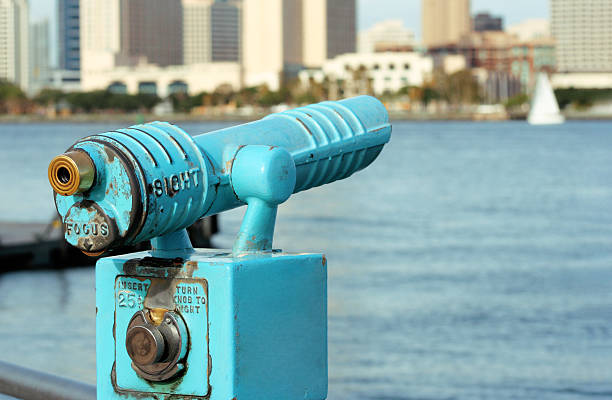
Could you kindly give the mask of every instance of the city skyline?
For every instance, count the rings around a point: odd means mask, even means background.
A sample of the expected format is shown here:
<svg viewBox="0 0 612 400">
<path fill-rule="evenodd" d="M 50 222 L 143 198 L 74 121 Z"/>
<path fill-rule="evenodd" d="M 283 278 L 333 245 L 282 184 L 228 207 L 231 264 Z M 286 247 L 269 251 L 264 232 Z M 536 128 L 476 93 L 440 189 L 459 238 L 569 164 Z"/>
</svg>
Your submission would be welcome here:
<svg viewBox="0 0 612 400">
<path fill-rule="evenodd" d="M 375 23 L 390 19 L 399 19 L 403 21 L 405 26 L 414 32 L 417 42 L 421 39 L 421 0 L 357 0 L 357 30 L 361 31 L 372 27 Z M 487 11 L 495 15 L 501 15 L 504 19 L 504 25 L 508 26 L 532 18 L 550 18 L 549 0 L 515 0 L 511 2 L 500 0 L 471 0 L 471 13 Z M 56 13 L 58 0 L 29 0 L 31 22 L 35 22 L 45 18 L 49 18 L 51 39 L 51 64 L 56 66 L 58 57 L 57 18 Z"/>
</svg>

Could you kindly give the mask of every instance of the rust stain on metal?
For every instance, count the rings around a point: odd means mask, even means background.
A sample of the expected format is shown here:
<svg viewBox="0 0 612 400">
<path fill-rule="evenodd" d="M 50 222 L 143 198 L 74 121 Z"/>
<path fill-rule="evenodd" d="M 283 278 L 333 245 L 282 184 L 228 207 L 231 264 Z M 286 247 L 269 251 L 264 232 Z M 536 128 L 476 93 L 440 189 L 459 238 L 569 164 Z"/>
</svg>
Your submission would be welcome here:
<svg viewBox="0 0 612 400">
<path fill-rule="evenodd" d="M 369 133 L 377 133 L 386 129 L 387 127 L 388 129 L 388 126 L 384 126 L 379 128 L 369 131 L 371 132 Z"/>
<path fill-rule="evenodd" d="M 332 110 L 343 120 L 344 120 L 344 118 L 341 113 L 339 113 L 336 109 Z"/>
<path fill-rule="evenodd" d="M 232 168 L 235 157 L 232 157 L 230 160 L 226 161 L 225 166 L 222 170 L 221 172 L 224 173 L 230 173 Z"/>
<path fill-rule="evenodd" d="M 311 136 L 313 136 L 313 134 L 312 132 L 308 127 L 303 121 L 296 117 L 295 119 L 302 125 Z"/>
<path fill-rule="evenodd" d="M 128 260 L 124 265 L 123 269 L 125 274 L 140 279 L 139 276 L 144 276 L 156 278 L 173 279 L 193 278 L 194 272 L 198 270 L 198 263 L 195 261 L 189 261 L 185 262 L 182 258 L 175 258 L 171 259 L 154 257 L 144 257 L 144 258 Z"/>
<path fill-rule="evenodd" d="M 164 278 L 169 277 L 173 277 L 180 274 L 178 272 L 184 261 L 182 258 L 175 258 L 171 259 L 154 257 L 146 257 L 142 258 L 139 258 L 128 260 L 124 265 L 123 269 L 125 274 L 134 276 L 145 275 Z"/>
<path fill-rule="evenodd" d="M 119 194 L 119 191 L 117 187 L 114 185 L 114 181 L 111 181 L 107 188 L 105 192 L 106 195 L 110 195 L 111 193 L 116 196 L 120 195 Z"/>
<path fill-rule="evenodd" d="M 227 174 L 231 173 L 231 172 L 233 165 L 233 164 L 238 153 L 245 145 L 239 145 L 234 156 L 229 160 L 225 162 L 225 166 L 221 171 L 221 173 Z"/>
<path fill-rule="evenodd" d="M 326 257 L 324 254 L 322 257 L 322 265 L 325 266 L 326 266 L 327 262 Z"/>
<path fill-rule="evenodd" d="M 278 146 L 270 146 L 269 148 L 269 152 L 270 151 L 276 148 Z"/>
<path fill-rule="evenodd" d="M 103 250 L 96 252 L 89 252 L 82 250 L 81 251 L 82 253 L 89 257 L 97 257 L 103 254 L 107 250 Z"/>
<path fill-rule="evenodd" d="M 117 383 L 116 372 L 116 364 L 113 364 L 110 377 L 111 379 L 111 383 L 116 394 L 127 399 L 137 399 L 148 400 L 152 399 L 157 400 L 193 400 L 200 399 L 203 397 L 190 395 L 169 395 L 162 393 L 140 392 L 120 388 Z M 181 383 L 184 374 L 182 374 L 175 382 Z M 151 387 L 153 386 L 152 382 L 148 382 Z"/>
<path fill-rule="evenodd" d="M 105 252 L 109 247 L 114 244 L 118 237 L 116 224 L 114 218 L 104 218 L 104 213 L 97 204 L 87 200 L 74 204 L 87 211 L 88 213 L 93 214 L 93 218 L 91 218 L 87 225 L 89 227 L 87 232 L 83 231 L 86 236 L 82 236 L 78 237 L 76 247 L 88 256 L 98 256 Z M 107 236 L 97 235 L 97 229 L 103 225 L 107 225 L 108 231 Z M 71 221 L 70 211 L 65 217 L 65 221 Z M 96 231 L 92 231 L 95 227 Z"/>
<path fill-rule="evenodd" d="M 115 154 L 114 151 L 110 150 L 108 147 L 104 146 L 104 150 L 108 158 L 108 162 L 109 164 L 114 162 L 115 158 Z"/>
</svg>

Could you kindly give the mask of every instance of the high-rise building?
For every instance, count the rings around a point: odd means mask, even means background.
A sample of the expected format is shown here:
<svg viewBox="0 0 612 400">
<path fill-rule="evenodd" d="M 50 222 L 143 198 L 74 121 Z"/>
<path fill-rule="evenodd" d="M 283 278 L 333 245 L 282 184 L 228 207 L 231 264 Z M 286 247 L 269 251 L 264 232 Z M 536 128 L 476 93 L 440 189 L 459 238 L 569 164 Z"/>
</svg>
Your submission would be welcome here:
<svg viewBox="0 0 612 400">
<path fill-rule="evenodd" d="M 80 29 L 79 0 L 58 0 L 58 29 L 59 33 L 58 37 L 59 47 L 59 68 L 63 70 L 76 71 L 80 70 Z"/>
<path fill-rule="evenodd" d="M 470 6 L 470 0 L 422 0 L 422 35 L 423 43 L 428 47 L 444 46 L 458 42 L 463 35 L 469 33 L 471 29 Z"/>
<path fill-rule="evenodd" d="M 211 41 L 211 7 L 215 0 L 182 0 L 183 18 L 183 55 L 185 64 L 190 64 L 210 62 L 212 50 Z"/>
<path fill-rule="evenodd" d="M 241 1 L 190 0 L 183 0 L 183 47 L 184 64 L 224 61 L 240 61 L 240 17 Z"/>
<path fill-rule="evenodd" d="M 29 45 L 30 49 L 30 78 L 31 92 L 35 93 L 49 85 L 50 75 L 50 67 L 49 63 L 50 59 L 49 30 L 49 22 L 47 18 L 38 22 L 32 23 L 30 27 Z"/>
<path fill-rule="evenodd" d="M 387 50 L 391 48 L 396 48 L 408 51 L 413 48 L 415 44 L 414 33 L 409 29 L 404 26 L 402 20 L 385 20 L 374 25 L 370 28 L 358 34 L 358 53 L 369 53 Z"/>
<path fill-rule="evenodd" d="M 502 17 L 496 17 L 487 12 L 482 12 L 476 14 L 473 19 L 473 30 L 477 32 L 492 31 L 503 31 L 503 21 Z"/>
<path fill-rule="evenodd" d="M 217 0 L 211 7 L 211 32 L 212 54 L 212 61 L 216 62 L 235 61 L 240 61 L 241 19 L 241 1 L 237 0 L 231 1 L 221 1 Z"/>
<path fill-rule="evenodd" d="M 120 0 L 80 0 L 80 36 L 81 58 L 80 63 L 82 72 L 87 72 L 101 70 L 107 70 L 113 68 L 116 62 L 116 57 L 120 50 Z"/>
<path fill-rule="evenodd" d="M 354 53 L 356 49 L 356 0 L 302 0 L 303 15 L 302 28 L 303 64 L 308 67 L 321 67 L 326 60 L 347 53 Z"/>
<path fill-rule="evenodd" d="M 183 21 L 181 0 L 121 0 L 120 21 L 121 64 L 137 64 L 142 62 L 162 66 L 183 64 L 183 34 L 182 21 Z"/>
<path fill-rule="evenodd" d="M 29 86 L 29 78 L 30 74 L 29 67 L 28 30 L 29 32 L 28 9 L 28 5 L 27 0 L 0 0 L 0 78 L 14 83 L 20 86 L 23 90 L 27 90 Z"/>
<path fill-rule="evenodd" d="M 340 54 L 355 52 L 356 46 L 356 9 L 355 0 L 243 0 L 243 15 L 242 50 L 245 82 L 247 86 L 266 83 L 272 88 L 278 88 L 282 76 L 295 75 L 303 67 L 320 67 L 326 59 L 332 58 Z"/>
<path fill-rule="evenodd" d="M 290 64 L 297 65 L 301 63 L 301 0 L 243 0 L 242 37 L 242 61 L 244 72 L 244 85 L 249 86 L 267 84 L 270 89 L 275 90 L 279 87 L 283 71 L 288 68 Z"/>
<path fill-rule="evenodd" d="M 0 0 L 0 78 L 17 84 L 24 90 L 28 89 L 30 77 L 29 63 L 28 38 L 29 23 L 28 20 L 28 4 L 27 0 Z"/>
<path fill-rule="evenodd" d="M 612 72 L 612 2 L 608 0 L 551 0 L 552 34 L 556 41 L 556 51 L 557 67 L 560 72 Z"/>
</svg>

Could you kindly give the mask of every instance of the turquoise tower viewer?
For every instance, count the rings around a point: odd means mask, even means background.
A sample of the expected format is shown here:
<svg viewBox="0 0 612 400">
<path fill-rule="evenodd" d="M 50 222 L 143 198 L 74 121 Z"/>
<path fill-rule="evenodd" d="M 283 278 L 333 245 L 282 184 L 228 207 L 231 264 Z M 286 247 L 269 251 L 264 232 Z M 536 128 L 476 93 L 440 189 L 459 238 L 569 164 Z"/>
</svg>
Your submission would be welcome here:
<svg viewBox="0 0 612 400">
<path fill-rule="evenodd" d="M 362 96 L 335 102 L 325 102 L 267 116 L 259 121 L 195 136 L 165 122 L 154 122 L 92 135 L 80 140 L 50 163 L 49 175 L 58 211 L 64 223 L 66 240 L 87 254 L 100 254 L 115 247 L 151 240 L 152 251 L 100 258 L 96 266 L 96 324 L 97 387 L 99 399 L 283 399 L 325 399 L 327 394 L 327 335 L 326 258 L 320 254 L 287 254 L 272 248 L 277 207 L 294 193 L 345 178 L 372 163 L 390 138 L 391 128 L 385 108 L 376 98 Z M 200 218 L 243 205 L 248 206 L 232 250 L 192 249 L 185 229 Z"/>
</svg>

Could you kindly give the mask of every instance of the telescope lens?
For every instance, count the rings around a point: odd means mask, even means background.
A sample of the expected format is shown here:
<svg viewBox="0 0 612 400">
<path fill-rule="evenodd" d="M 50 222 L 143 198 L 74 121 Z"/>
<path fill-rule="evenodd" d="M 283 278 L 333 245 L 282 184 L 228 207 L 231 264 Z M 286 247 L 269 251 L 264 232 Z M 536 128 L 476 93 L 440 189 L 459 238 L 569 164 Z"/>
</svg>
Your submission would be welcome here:
<svg viewBox="0 0 612 400">
<path fill-rule="evenodd" d="M 70 173 L 68 169 L 64 167 L 60 167 L 57 172 L 57 179 L 62 183 L 67 185 L 70 180 Z"/>
<path fill-rule="evenodd" d="M 92 186 L 95 173 L 94 165 L 92 159 L 83 151 L 71 151 L 53 158 L 49 166 L 48 175 L 49 181 L 55 192 L 64 196 L 68 196 L 86 191 Z"/>
</svg>

